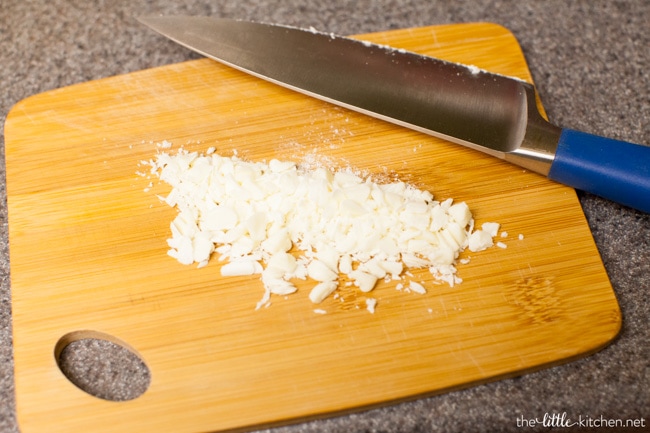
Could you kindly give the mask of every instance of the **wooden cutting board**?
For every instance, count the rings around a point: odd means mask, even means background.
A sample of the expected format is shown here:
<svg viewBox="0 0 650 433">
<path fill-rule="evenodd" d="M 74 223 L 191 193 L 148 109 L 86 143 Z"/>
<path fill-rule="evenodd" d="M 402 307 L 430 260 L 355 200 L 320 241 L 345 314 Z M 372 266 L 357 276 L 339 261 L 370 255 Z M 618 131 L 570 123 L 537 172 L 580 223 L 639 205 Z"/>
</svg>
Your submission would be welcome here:
<svg viewBox="0 0 650 433">
<path fill-rule="evenodd" d="M 614 338 L 622 324 L 619 308 L 574 191 L 480 153 L 321 102 L 259 80 L 206 59 L 201 59 L 76 85 L 33 96 L 17 104 L 5 121 L 17 413 L 22 432 L 118 431 L 197 432 L 276 425 L 443 392 L 516 375 L 575 359 L 600 349 Z M 137 175 L 140 161 L 153 158 L 163 139 L 194 151 L 216 146 L 218 153 L 258 160 L 274 157 L 333 166 L 352 166 L 374 174 L 408 181 L 440 198 L 468 202 L 478 224 L 491 220 L 501 223 L 507 247 L 471 254 L 471 263 L 459 266 L 461 286 L 434 285 L 427 271 L 416 275 L 429 289 L 425 296 L 396 290 L 395 283 L 381 283 L 371 295 L 379 301 L 374 315 L 365 309 L 364 295 L 344 288 L 344 301 L 330 298 L 319 306 L 328 314 L 315 314 L 306 282 L 295 295 L 274 298 L 271 307 L 254 311 L 263 289 L 258 277 L 221 278 L 218 260 L 203 268 L 182 265 L 166 255 L 169 224 L 176 213 L 155 197 L 169 190 L 157 182 L 145 193 L 149 180 Z M 480 23 L 417 28 L 364 35 L 364 39 L 441 57 L 532 81 L 516 38 L 501 26 Z M 78 389 L 59 370 L 56 357 L 67 343 L 86 337 L 109 339 L 137 353 L 151 370 L 151 386 L 138 398 L 121 402 L 103 400 Z"/>
</svg>

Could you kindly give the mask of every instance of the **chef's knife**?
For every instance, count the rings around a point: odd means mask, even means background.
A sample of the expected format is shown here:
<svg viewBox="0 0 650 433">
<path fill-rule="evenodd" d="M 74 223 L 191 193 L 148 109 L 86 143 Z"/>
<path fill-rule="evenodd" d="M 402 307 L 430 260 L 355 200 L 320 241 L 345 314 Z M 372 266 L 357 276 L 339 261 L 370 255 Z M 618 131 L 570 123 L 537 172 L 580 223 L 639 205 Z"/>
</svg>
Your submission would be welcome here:
<svg viewBox="0 0 650 433">
<path fill-rule="evenodd" d="M 139 18 L 142 23 L 184 46 L 227 65 L 308 95 L 488 153 L 565 184 L 650 213 L 650 146 L 619 141 L 555 126 L 547 122 L 537 110 L 534 86 L 521 80 L 488 72 L 475 67 L 458 64 L 414 53 L 322 32 L 278 25 L 204 17 L 182 16 L 151 16 Z"/>
</svg>

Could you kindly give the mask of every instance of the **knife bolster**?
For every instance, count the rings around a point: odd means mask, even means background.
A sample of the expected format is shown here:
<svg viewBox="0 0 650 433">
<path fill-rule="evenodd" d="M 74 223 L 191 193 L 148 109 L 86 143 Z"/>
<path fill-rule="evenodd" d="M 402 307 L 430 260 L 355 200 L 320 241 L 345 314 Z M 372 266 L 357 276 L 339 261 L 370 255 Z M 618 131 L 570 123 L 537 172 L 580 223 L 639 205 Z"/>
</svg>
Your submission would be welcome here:
<svg viewBox="0 0 650 433">
<path fill-rule="evenodd" d="M 540 174 L 547 176 L 554 160 L 561 132 L 561 128 L 554 126 L 540 115 L 536 102 L 535 92 L 533 86 L 526 86 L 527 108 L 528 115 L 525 134 L 521 144 L 518 149 L 505 153 L 504 158 L 505 160 Z"/>
</svg>

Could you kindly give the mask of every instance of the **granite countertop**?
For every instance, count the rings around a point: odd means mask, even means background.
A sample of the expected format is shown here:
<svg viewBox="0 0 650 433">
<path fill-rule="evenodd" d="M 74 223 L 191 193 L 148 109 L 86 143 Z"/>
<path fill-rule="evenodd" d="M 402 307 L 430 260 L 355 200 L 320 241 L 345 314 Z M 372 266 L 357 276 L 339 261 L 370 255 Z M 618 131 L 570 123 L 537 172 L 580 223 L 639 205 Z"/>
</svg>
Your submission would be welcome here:
<svg viewBox="0 0 650 433">
<path fill-rule="evenodd" d="M 54 88 L 195 58 L 190 52 L 157 36 L 133 18 L 145 14 L 194 14 L 261 20 L 316 28 L 341 34 L 354 34 L 409 27 L 462 22 L 491 21 L 509 28 L 520 42 L 550 119 L 556 124 L 632 142 L 650 144 L 650 50 L 650 4 L 647 0 L 599 1 L 478 0 L 474 1 L 440 0 L 435 1 L 381 0 L 303 2 L 295 0 L 220 0 L 170 0 L 91 2 L 56 0 L 3 0 L 0 12 L 0 119 L 3 123 L 11 107 L 21 99 Z M 441 395 L 362 412 L 278 428 L 281 432 L 440 432 L 601 431 L 596 428 L 522 428 L 516 420 L 541 418 L 546 414 L 566 414 L 570 418 L 642 419 L 646 427 L 629 431 L 650 431 L 650 330 L 650 216 L 579 191 L 580 200 L 623 313 L 623 329 L 612 345 L 595 354 L 574 362 L 511 379 L 504 380 Z M 0 432 L 17 432 L 13 376 L 10 268 L 8 247 L 4 152 L 4 135 L 0 138 Z M 87 358 L 98 352 L 81 347 L 73 357 Z"/>
</svg>

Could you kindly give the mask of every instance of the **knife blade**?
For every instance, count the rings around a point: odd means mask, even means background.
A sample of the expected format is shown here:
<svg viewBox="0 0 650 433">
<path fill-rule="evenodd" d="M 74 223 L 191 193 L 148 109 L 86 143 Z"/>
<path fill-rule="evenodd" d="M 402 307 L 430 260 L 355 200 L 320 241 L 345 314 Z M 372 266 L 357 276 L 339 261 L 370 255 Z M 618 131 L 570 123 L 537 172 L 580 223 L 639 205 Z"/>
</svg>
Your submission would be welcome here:
<svg viewBox="0 0 650 433">
<path fill-rule="evenodd" d="M 611 139 L 553 125 L 544 119 L 538 111 L 534 86 L 519 79 L 488 72 L 475 67 L 454 63 L 415 53 L 323 32 L 280 25 L 198 16 L 149 16 L 137 18 L 145 25 L 193 51 L 255 76 L 320 99 L 487 153 L 548 177 L 553 180 L 650 214 L 650 146 Z"/>
</svg>

